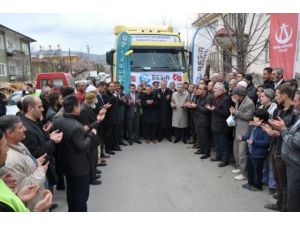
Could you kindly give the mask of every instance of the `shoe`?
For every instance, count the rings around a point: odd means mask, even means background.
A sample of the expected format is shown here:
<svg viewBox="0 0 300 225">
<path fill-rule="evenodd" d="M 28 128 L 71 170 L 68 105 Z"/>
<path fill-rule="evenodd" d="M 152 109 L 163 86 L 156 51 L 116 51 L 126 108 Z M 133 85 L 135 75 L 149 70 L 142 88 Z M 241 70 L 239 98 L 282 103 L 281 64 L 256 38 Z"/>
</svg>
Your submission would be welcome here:
<svg viewBox="0 0 300 225">
<path fill-rule="evenodd" d="M 127 144 L 123 142 L 122 143 L 121 141 L 119 145 L 123 146 L 127 146 Z"/>
<path fill-rule="evenodd" d="M 199 149 L 201 147 L 197 145 L 193 145 L 191 148 L 195 149 Z"/>
<path fill-rule="evenodd" d="M 132 145 L 134 143 L 131 141 L 129 141 L 129 145 Z"/>
<path fill-rule="evenodd" d="M 51 205 L 49 209 L 49 212 L 51 212 L 58 207 L 58 204 L 55 204 L 55 203 Z"/>
<path fill-rule="evenodd" d="M 174 144 L 179 142 L 181 140 L 179 139 L 175 139 L 173 143 L 174 143 Z"/>
<path fill-rule="evenodd" d="M 181 141 L 184 142 L 182 143 L 187 144 L 187 141 L 185 139 Z"/>
<path fill-rule="evenodd" d="M 233 172 L 232 173 L 236 174 L 241 173 L 241 170 L 239 169 L 235 169 L 231 171 Z"/>
<path fill-rule="evenodd" d="M 99 185 L 103 183 L 99 180 L 95 180 L 89 183 L 92 185 Z"/>
<path fill-rule="evenodd" d="M 278 198 L 278 193 L 277 192 L 271 196 L 273 197 L 273 198 L 277 200 Z"/>
<path fill-rule="evenodd" d="M 230 163 L 223 161 L 219 163 L 218 166 L 219 167 L 224 167 L 228 165 Z"/>
<path fill-rule="evenodd" d="M 280 208 L 282 207 L 280 207 L 276 204 L 268 204 L 264 205 L 264 207 L 265 208 L 276 211 L 284 211 Z"/>
<path fill-rule="evenodd" d="M 108 154 L 113 155 L 117 154 L 113 151 L 109 151 L 109 152 L 106 153 Z"/>
<path fill-rule="evenodd" d="M 161 142 L 162 140 L 163 139 L 158 139 L 158 142 Z"/>
<path fill-rule="evenodd" d="M 138 144 L 142 144 L 142 142 L 138 140 L 133 141 Z"/>
<path fill-rule="evenodd" d="M 203 154 L 203 151 L 199 150 L 198 149 L 195 153 L 194 151 L 194 154 Z"/>
<path fill-rule="evenodd" d="M 195 144 L 195 141 L 189 141 L 188 144 Z"/>
<path fill-rule="evenodd" d="M 65 190 L 65 186 L 59 185 L 57 185 L 56 188 L 56 190 Z"/>
<path fill-rule="evenodd" d="M 168 141 L 171 142 L 172 142 L 172 139 L 171 138 L 167 138 Z"/>
<path fill-rule="evenodd" d="M 276 189 L 274 188 L 269 188 L 268 191 L 270 195 L 274 195 L 276 193 Z"/>
<path fill-rule="evenodd" d="M 235 176 L 234 179 L 240 181 L 245 180 L 248 178 L 246 177 L 242 174 L 239 175 Z"/>
<path fill-rule="evenodd" d="M 201 159 L 206 159 L 210 157 L 210 155 L 204 155 L 199 158 Z"/>
<path fill-rule="evenodd" d="M 150 140 L 146 140 L 146 143 L 149 144 L 150 142 Z"/>
<path fill-rule="evenodd" d="M 105 162 L 101 162 L 101 163 L 96 166 L 107 166 L 107 163 Z"/>
<path fill-rule="evenodd" d="M 157 140 L 153 140 L 153 143 L 156 144 L 157 142 Z"/>
<path fill-rule="evenodd" d="M 102 178 L 101 177 L 101 175 L 97 174 L 96 173 L 96 177 L 95 175 L 96 179 Z"/>
<path fill-rule="evenodd" d="M 100 157 L 106 159 L 109 158 L 111 157 L 107 154 L 104 155 Z"/>
<path fill-rule="evenodd" d="M 123 150 L 119 147 L 118 146 L 115 150 L 114 148 L 114 151 L 121 151 Z"/>
<path fill-rule="evenodd" d="M 215 158 L 210 158 L 210 161 L 220 161 L 222 160 L 217 158 L 213 157 Z"/>
<path fill-rule="evenodd" d="M 97 169 L 96 170 L 96 174 L 101 174 L 103 172 Z"/>
</svg>

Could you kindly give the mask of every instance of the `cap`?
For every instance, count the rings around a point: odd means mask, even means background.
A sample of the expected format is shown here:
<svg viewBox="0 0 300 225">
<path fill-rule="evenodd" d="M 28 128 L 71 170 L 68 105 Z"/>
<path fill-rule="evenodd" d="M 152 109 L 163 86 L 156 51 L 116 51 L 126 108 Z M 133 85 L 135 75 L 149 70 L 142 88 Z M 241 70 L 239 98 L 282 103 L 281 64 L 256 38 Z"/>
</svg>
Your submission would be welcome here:
<svg viewBox="0 0 300 225">
<path fill-rule="evenodd" d="M 92 85 L 89 85 L 86 90 L 86 93 L 93 92 L 97 91 L 96 87 Z"/>
<path fill-rule="evenodd" d="M 238 86 L 233 89 L 233 94 L 243 96 L 247 95 L 246 94 L 246 88 L 242 86 Z"/>
</svg>

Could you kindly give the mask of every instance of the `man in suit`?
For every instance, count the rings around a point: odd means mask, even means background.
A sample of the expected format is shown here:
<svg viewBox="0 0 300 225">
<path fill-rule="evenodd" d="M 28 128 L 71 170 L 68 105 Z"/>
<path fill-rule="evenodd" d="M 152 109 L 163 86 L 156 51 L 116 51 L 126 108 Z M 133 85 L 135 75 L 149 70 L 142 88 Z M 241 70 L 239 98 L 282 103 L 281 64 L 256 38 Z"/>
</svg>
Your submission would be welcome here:
<svg viewBox="0 0 300 225">
<path fill-rule="evenodd" d="M 168 87 L 167 89 L 167 83 L 164 79 L 162 82 L 161 80 L 161 87 L 158 91 L 159 111 L 160 120 L 158 130 L 158 141 L 161 142 L 164 136 L 169 142 L 172 142 L 171 135 L 172 114 L 172 109 L 170 105 L 172 92 Z"/>
<path fill-rule="evenodd" d="M 223 84 L 218 81 L 214 86 L 214 95 L 215 97 L 213 101 L 212 105 L 207 104 L 205 107 L 211 111 L 211 126 L 213 133 L 213 138 L 215 146 L 216 152 L 216 157 L 209 159 L 212 161 L 222 161 L 218 165 L 219 167 L 223 167 L 228 165 L 229 161 L 229 151 L 228 136 L 229 128 L 227 125 L 226 120 L 230 114 L 231 98 L 224 92 L 226 92 L 225 88 Z"/>
<path fill-rule="evenodd" d="M 284 72 L 283 68 L 279 67 L 280 68 L 274 68 L 272 72 L 271 78 L 274 83 L 274 89 L 275 89 L 282 84 L 286 82 L 284 80 L 283 78 Z"/>
<path fill-rule="evenodd" d="M 132 145 L 134 141 L 135 142 L 141 145 L 139 128 L 140 126 L 140 112 L 141 100 L 139 94 L 136 93 L 136 87 L 134 84 L 130 84 L 129 89 L 130 87 L 130 91 L 131 92 L 126 95 L 126 103 L 127 107 L 126 110 L 128 135 L 128 139 L 129 145 Z"/>
<path fill-rule="evenodd" d="M 241 173 L 240 175 L 235 176 L 235 180 L 243 180 L 247 179 L 246 167 L 247 157 L 247 142 L 243 141 L 240 141 L 238 137 L 239 135 L 244 136 L 248 134 L 250 126 L 249 125 L 249 121 L 253 119 L 254 112 L 255 110 L 255 106 L 252 100 L 246 95 L 247 90 L 244 86 L 239 86 L 233 89 L 232 101 L 236 103 L 235 107 L 231 107 L 230 110 L 231 114 L 236 118 L 235 134 L 233 151 L 236 164 L 238 168 L 232 171 L 232 172 L 236 174 Z"/>
<path fill-rule="evenodd" d="M 115 151 L 122 151 L 119 145 L 118 144 L 118 137 L 119 117 L 119 99 L 117 95 L 117 93 L 115 93 L 115 83 L 111 81 L 108 85 L 108 87 L 106 95 L 107 100 L 111 105 L 106 114 L 106 119 L 108 130 L 108 140 L 106 149 L 108 154 L 115 154 L 114 150 Z"/>
<path fill-rule="evenodd" d="M 23 125 L 26 127 L 25 138 L 22 142 L 36 159 L 47 153 L 47 160 L 49 160 L 49 166 L 46 174 L 48 183 L 48 188 L 52 191 L 54 186 L 57 182 L 57 175 L 55 169 L 55 159 L 54 161 L 55 144 L 59 143 L 62 139 L 63 133 L 58 130 L 56 130 L 48 134 L 52 128 L 52 123 L 47 124 L 42 127 L 40 121 L 44 109 L 42 103 L 41 99 L 37 96 L 26 96 L 22 102 L 24 115 L 25 116 L 21 117 Z"/>
</svg>

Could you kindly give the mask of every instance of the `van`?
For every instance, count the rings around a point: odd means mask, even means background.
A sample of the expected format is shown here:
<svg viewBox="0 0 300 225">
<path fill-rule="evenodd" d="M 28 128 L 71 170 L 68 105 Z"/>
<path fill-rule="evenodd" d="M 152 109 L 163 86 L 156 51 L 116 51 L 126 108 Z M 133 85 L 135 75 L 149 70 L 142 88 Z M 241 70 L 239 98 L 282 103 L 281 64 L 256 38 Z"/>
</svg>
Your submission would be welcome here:
<svg viewBox="0 0 300 225">
<path fill-rule="evenodd" d="M 59 93 L 60 89 L 63 85 L 63 87 L 69 86 L 74 87 L 74 79 L 69 73 L 59 72 L 53 72 L 49 73 L 41 73 L 37 75 L 36 84 L 36 89 L 42 89 L 42 87 L 47 86 L 53 88 L 54 92 L 55 92 Z"/>
</svg>

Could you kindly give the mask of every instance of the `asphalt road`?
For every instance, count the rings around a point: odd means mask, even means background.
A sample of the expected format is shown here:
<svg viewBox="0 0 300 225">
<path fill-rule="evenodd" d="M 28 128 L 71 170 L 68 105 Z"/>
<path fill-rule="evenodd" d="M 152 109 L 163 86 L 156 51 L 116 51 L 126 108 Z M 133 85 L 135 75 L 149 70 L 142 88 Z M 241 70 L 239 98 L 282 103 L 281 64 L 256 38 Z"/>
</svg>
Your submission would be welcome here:
<svg viewBox="0 0 300 225">
<path fill-rule="evenodd" d="M 233 179 L 234 175 L 231 171 L 234 167 L 230 166 L 222 168 L 217 167 L 217 162 L 210 162 L 209 159 L 201 160 L 198 155 L 193 154 L 194 150 L 186 147 L 190 145 L 179 143 L 175 144 L 164 141 L 162 143 L 154 144 L 147 144 L 127 146 L 120 152 L 108 159 L 108 166 L 99 168 L 102 170 L 101 185 L 91 186 L 90 195 L 88 203 L 88 211 L 97 212 L 172 212 L 180 211 L 185 212 L 194 212 L 211 211 L 215 212 L 226 211 L 269 211 L 264 208 L 264 204 L 275 202 L 267 192 L 267 188 L 260 192 L 252 192 L 245 190 L 240 186 L 247 181 L 236 181 Z M 67 211 L 66 196 L 64 191 L 56 191 L 54 201 L 59 206 L 55 211 Z"/>
</svg>

